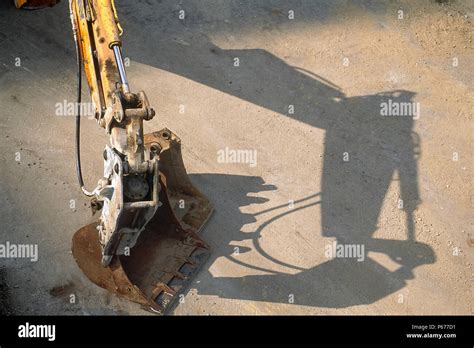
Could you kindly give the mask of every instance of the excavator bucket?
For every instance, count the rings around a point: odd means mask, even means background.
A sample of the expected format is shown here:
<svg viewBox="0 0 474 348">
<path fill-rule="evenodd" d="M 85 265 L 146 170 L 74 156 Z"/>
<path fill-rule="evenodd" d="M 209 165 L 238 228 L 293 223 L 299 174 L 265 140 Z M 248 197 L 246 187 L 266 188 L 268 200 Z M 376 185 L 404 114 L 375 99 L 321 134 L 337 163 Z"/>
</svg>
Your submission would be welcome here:
<svg viewBox="0 0 474 348">
<path fill-rule="evenodd" d="M 193 186 L 187 174 L 182 160 L 180 139 L 167 128 L 160 131 L 145 135 L 146 146 L 161 148 L 159 163 L 161 189 L 159 198 L 161 205 L 140 236 L 136 244 L 130 251 L 130 255 L 115 256 L 108 267 L 103 267 L 101 263 L 101 250 L 96 223 L 88 225 L 77 231 L 73 237 L 72 250 L 74 258 L 87 277 L 96 284 L 119 296 L 140 304 L 144 309 L 163 315 L 172 307 L 174 302 L 185 289 L 191 278 L 203 264 L 209 255 L 209 247 L 198 235 L 213 212 L 213 206 L 203 194 Z"/>
</svg>

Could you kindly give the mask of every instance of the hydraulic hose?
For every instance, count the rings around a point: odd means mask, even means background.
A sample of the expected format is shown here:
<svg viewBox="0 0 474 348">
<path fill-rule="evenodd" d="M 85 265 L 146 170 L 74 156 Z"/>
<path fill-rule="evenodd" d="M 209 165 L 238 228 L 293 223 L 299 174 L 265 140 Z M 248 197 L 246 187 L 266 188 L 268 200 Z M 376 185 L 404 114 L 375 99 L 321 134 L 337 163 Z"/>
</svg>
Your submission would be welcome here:
<svg viewBox="0 0 474 348">
<path fill-rule="evenodd" d="M 77 79 L 78 83 L 77 88 L 77 105 L 76 103 L 77 110 L 75 118 L 75 153 L 76 173 L 79 184 L 82 191 L 85 195 L 90 197 L 94 196 L 94 193 L 87 190 L 84 184 L 81 167 L 80 148 L 80 127 L 82 92 L 82 58 L 80 50 L 80 46 L 78 38 L 76 25 L 74 15 L 72 8 L 73 4 L 73 0 L 69 0 L 70 9 L 70 13 L 74 38 L 75 45 L 76 49 L 77 73 Z"/>
</svg>

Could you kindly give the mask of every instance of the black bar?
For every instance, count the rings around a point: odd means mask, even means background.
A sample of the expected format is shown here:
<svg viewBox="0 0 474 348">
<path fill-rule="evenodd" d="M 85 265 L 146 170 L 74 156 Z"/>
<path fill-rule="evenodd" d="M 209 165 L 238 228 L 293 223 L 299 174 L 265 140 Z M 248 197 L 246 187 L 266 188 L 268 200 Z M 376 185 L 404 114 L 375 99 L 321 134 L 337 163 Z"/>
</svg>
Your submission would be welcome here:
<svg viewBox="0 0 474 348">
<path fill-rule="evenodd" d="M 343 316 L 284 317 L 230 316 L 225 317 L 209 316 L 172 316 L 129 316 L 125 317 L 91 316 L 11 316 L 0 318 L 0 346 L 3 348 L 11 345 L 40 344 L 131 344 L 136 345 L 148 343 L 161 345 L 166 344 L 238 344 L 242 343 L 265 344 L 286 344 L 291 345 L 308 343 L 317 344 L 403 344 L 425 345 L 473 346 L 473 323 L 472 316 Z M 55 325 L 55 340 L 50 342 L 47 338 L 19 338 L 19 327 L 27 323 L 37 325 Z M 410 338 L 406 334 L 420 334 L 426 337 Z M 433 338 L 438 335 L 455 335 L 456 337 Z"/>
</svg>

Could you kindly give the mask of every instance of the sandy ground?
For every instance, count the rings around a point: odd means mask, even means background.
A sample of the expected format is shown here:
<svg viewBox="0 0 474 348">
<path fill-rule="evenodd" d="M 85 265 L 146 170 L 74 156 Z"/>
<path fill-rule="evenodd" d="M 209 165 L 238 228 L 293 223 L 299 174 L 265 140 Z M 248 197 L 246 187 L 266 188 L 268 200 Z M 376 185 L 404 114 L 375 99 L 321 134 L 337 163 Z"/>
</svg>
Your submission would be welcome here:
<svg viewBox="0 0 474 348">
<path fill-rule="evenodd" d="M 209 1 L 140 1 L 117 1 L 124 37 L 124 54 L 130 61 L 128 72 L 133 91 L 145 90 L 158 115 L 145 125 L 147 131 L 168 127 L 182 137 L 184 160 L 193 181 L 214 203 L 217 210 L 202 234 L 213 248 L 212 256 L 193 282 L 174 314 L 472 314 L 473 212 L 474 203 L 473 172 L 474 51 L 473 36 L 474 4 L 469 0 L 440 3 L 433 1 Z M 72 233 L 93 219 L 87 201 L 80 193 L 75 179 L 73 146 L 74 118 L 55 115 L 56 104 L 75 100 L 75 59 L 66 1 L 52 9 L 30 12 L 18 11 L 4 2 L 0 8 L 0 243 L 38 244 L 38 262 L 21 259 L 0 259 L 2 311 L 23 314 L 147 314 L 136 305 L 118 299 L 89 282 L 78 268 L 70 252 Z M 83 122 L 83 172 L 90 187 L 102 174 L 101 154 L 108 138 L 92 119 Z M 420 103 L 420 117 L 382 117 L 381 105 L 387 101 Z M 335 241 L 365 246 L 364 261 L 327 256 L 327 247 Z M 219 163 L 217 153 L 224 149 L 249 149 L 257 153 L 257 163 Z M 185 20 L 178 19 L 180 9 L 186 12 Z"/>
</svg>

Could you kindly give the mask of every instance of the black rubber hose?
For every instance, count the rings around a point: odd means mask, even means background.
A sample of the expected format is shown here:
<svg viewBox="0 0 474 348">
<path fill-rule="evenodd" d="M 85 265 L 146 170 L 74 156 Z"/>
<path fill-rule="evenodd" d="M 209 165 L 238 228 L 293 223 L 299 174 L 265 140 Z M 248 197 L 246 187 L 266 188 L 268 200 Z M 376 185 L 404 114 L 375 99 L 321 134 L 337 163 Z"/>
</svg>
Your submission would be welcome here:
<svg viewBox="0 0 474 348">
<path fill-rule="evenodd" d="M 80 134 L 81 112 L 82 90 L 82 59 L 78 39 L 79 38 L 75 37 L 76 52 L 77 70 L 77 79 L 78 83 L 77 88 L 77 110 L 75 118 L 75 145 L 76 173 L 79 184 L 83 193 L 87 196 L 93 196 L 93 193 L 89 192 L 85 187 L 83 179 L 81 166 L 80 147 Z"/>
</svg>

